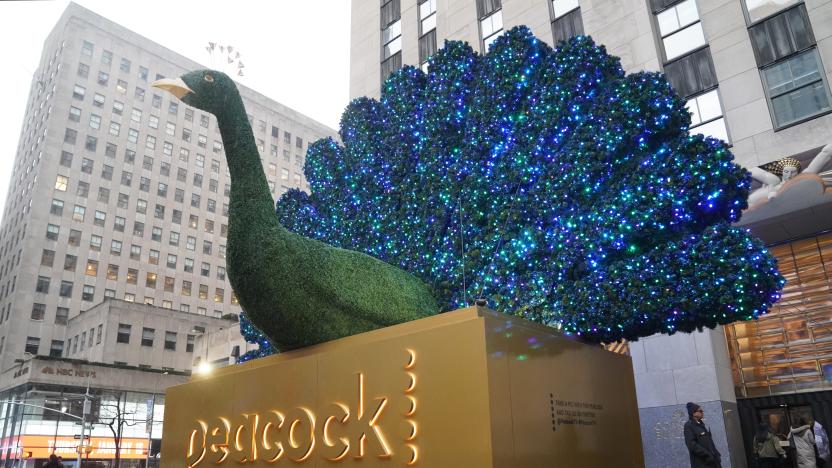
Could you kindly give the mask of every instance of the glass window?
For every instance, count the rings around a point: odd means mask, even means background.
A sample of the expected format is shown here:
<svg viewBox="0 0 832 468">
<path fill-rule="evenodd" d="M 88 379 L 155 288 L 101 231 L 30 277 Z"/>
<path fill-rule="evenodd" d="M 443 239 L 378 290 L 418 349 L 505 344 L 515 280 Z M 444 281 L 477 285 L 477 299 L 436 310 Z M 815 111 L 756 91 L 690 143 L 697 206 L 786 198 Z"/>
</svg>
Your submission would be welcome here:
<svg viewBox="0 0 832 468">
<path fill-rule="evenodd" d="M 118 281 L 118 277 L 119 265 L 110 264 L 108 265 L 107 274 L 107 279 L 109 280 Z"/>
<path fill-rule="evenodd" d="M 133 284 L 133 285 L 137 284 L 138 273 L 138 269 L 128 268 L 127 277 L 127 284 Z"/>
<path fill-rule="evenodd" d="M 31 320 L 35 320 L 40 321 L 44 320 L 46 308 L 46 305 L 41 303 L 34 303 L 32 309 L 30 317 Z"/>
<path fill-rule="evenodd" d="M 50 277 L 40 276 L 37 279 L 35 291 L 41 293 L 48 294 L 50 285 Z"/>
<path fill-rule="evenodd" d="M 46 238 L 50 240 L 57 240 L 59 235 L 60 229 L 61 228 L 57 225 L 52 224 L 48 224 L 46 234 Z"/>
<path fill-rule="evenodd" d="M 170 350 L 175 351 L 177 338 L 177 333 L 168 331 L 166 331 L 165 335 L 165 339 L 164 350 Z"/>
<path fill-rule="evenodd" d="M 94 297 L 94 293 L 95 287 L 91 285 L 84 285 L 82 289 L 82 300 L 85 301 L 93 301 Z"/>
<path fill-rule="evenodd" d="M 69 309 L 65 307 L 57 307 L 56 312 L 55 324 L 60 325 L 66 325 L 68 321 Z"/>
<path fill-rule="evenodd" d="M 492 14 L 482 19 L 480 22 L 481 31 L 483 43 L 483 50 L 488 50 L 490 46 L 496 39 L 502 35 L 503 31 L 502 10 L 498 10 Z"/>
<path fill-rule="evenodd" d="M 69 120 L 72 121 L 76 122 L 80 122 L 81 113 L 81 109 L 71 106 L 69 112 Z"/>
<path fill-rule="evenodd" d="M 110 252 L 112 255 L 119 256 L 121 255 L 122 248 L 123 246 L 122 241 L 117 240 L 113 239 L 115 240 L 111 240 L 111 247 Z"/>
<path fill-rule="evenodd" d="M 55 190 L 60 191 L 65 191 L 67 190 L 68 182 L 68 177 L 62 175 L 58 175 L 56 178 L 55 187 L 54 185 Z"/>
<path fill-rule="evenodd" d="M 25 351 L 27 353 L 34 355 L 38 354 L 40 339 L 41 338 L 28 336 L 26 340 Z"/>
<path fill-rule="evenodd" d="M 118 323 L 117 343 L 123 343 L 128 344 L 130 339 L 131 330 L 132 326 L 130 324 Z"/>
<path fill-rule="evenodd" d="M 69 254 L 68 253 L 65 257 L 64 270 L 69 271 L 75 271 L 77 263 L 77 256 Z"/>
<path fill-rule="evenodd" d="M 73 282 L 65 280 L 61 282 L 59 294 L 62 297 L 72 297 L 73 287 Z"/>
<path fill-rule="evenodd" d="M 665 51 L 666 60 L 671 60 L 699 47 L 703 46 L 706 42 L 699 18 L 695 0 L 686 0 L 656 15 L 657 20 Z"/>
<path fill-rule="evenodd" d="M 769 16 L 788 7 L 789 6 L 797 3 L 801 0 L 745 0 L 745 4 L 748 12 L 749 18 L 752 23 Z"/>
<path fill-rule="evenodd" d="M 766 89 L 774 116 L 776 126 L 780 127 L 832 109 L 830 93 L 828 86 L 824 79 L 823 69 L 820 65 L 817 49 L 813 48 L 762 70 Z"/>
<path fill-rule="evenodd" d="M 74 85 L 72 97 L 77 100 L 83 100 L 85 96 L 85 88 L 82 86 L 75 84 L 77 85 Z"/>
<path fill-rule="evenodd" d="M 89 183 L 81 181 L 79 181 L 76 190 L 76 194 L 78 197 L 85 198 L 88 196 L 89 190 Z"/>
<path fill-rule="evenodd" d="M 84 56 L 91 57 L 93 54 L 94 48 L 94 44 L 88 41 L 84 40 L 82 43 L 81 54 Z"/>
</svg>

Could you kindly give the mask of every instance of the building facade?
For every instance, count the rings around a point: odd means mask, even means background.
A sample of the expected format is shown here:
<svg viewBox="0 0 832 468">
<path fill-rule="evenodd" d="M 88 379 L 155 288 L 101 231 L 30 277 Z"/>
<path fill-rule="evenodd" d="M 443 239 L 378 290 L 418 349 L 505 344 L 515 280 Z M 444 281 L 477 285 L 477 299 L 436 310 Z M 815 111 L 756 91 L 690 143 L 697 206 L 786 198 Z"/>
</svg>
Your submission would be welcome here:
<svg viewBox="0 0 832 468">
<path fill-rule="evenodd" d="M 801 417 L 813 417 L 828 427 L 832 422 L 830 383 L 832 379 L 832 339 L 827 332 L 832 322 L 832 237 L 832 176 L 829 152 L 820 151 L 832 141 L 832 0 L 381 0 L 380 4 L 352 0 L 350 95 L 379 98 L 382 81 L 393 71 L 408 64 L 429 72 L 429 58 L 446 39 L 465 41 L 482 54 L 505 29 L 524 24 L 550 46 L 577 34 L 587 34 L 618 58 L 626 72 L 661 71 L 684 100 L 692 116 L 691 132 L 722 138 L 730 144 L 736 162 L 750 170 L 756 180 L 748 208 L 739 224 L 750 229 L 769 245 L 788 281 L 781 302 L 766 316 L 755 322 L 739 323 L 697 333 L 653 336 L 630 344 L 638 394 L 645 459 L 648 467 L 677 466 L 688 457 L 681 432 L 687 400 L 702 404 L 723 456 L 723 466 L 743 467 L 751 463 L 751 438 L 757 423 L 765 422 L 784 439 L 789 424 L 796 424 Z"/>
<path fill-rule="evenodd" d="M 160 452 L 165 390 L 170 386 L 185 383 L 189 378 L 197 339 L 204 335 L 214 335 L 233 328 L 234 321 L 167 309 L 156 306 L 109 298 L 69 320 L 66 329 L 66 349 L 63 355 L 46 356 L 30 355 L 4 370 L 0 375 L 0 466 L 37 466 L 53 452 L 69 460 L 77 457 L 76 448 L 80 443 L 81 417 L 86 424 L 85 442 L 92 450 L 83 458 L 105 466 L 116 457 L 115 448 L 117 440 L 124 466 L 144 466 Z M 85 414 L 83 403 L 86 394 L 91 404 Z"/>
<path fill-rule="evenodd" d="M 183 72 L 204 67 L 75 4 L 71 3 L 45 42 L 41 62 L 33 78 L 0 233 L 0 370 L 29 355 L 67 356 L 69 320 L 108 297 L 204 316 L 218 317 L 240 311 L 227 277 L 224 262 L 230 180 L 215 117 L 189 107 L 149 84 L 158 78 L 180 76 Z M 334 131 L 254 91 L 240 86 L 269 183 L 275 198 L 290 188 L 307 189 L 302 170 L 307 145 L 318 138 L 335 135 Z M 185 347 L 186 335 L 181 334 L 177 346 Z"/>
</svg>

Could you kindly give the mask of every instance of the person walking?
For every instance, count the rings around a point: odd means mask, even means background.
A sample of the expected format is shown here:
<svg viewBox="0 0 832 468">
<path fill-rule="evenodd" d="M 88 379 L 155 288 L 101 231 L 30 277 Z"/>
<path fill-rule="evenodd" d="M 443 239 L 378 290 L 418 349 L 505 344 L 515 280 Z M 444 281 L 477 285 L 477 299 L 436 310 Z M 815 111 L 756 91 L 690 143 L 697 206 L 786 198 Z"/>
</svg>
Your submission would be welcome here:
<svg viewBox="0 0 832 468">
<path fill-rule="evenodd" d="M 815 453 L 815 438 L 806 419 L 801 417 L 797 427 L 793 427 L 790 431 L 790 438 L 793 442 L 796 453 L 797 468 L 817 468 Z"/>
<path fill-rule="evenodd" d="M 691 468 L 721 468 L 721 455 L 715 446 L 712 438 L 711 431 L 707 428 L 702 420 L 704 416 L 704 412 L 700 405 L 689 401 L 686 406 L 689 415 L 689 419 L 684 426 L 684 439 L 690 455 Z"/>
<path fill-rule="evenodd" d="M 63 468 L 63 464 L 59 461 L 58 457 L 53 453 L 49 456 L 49 460 L 44 466 L 44 468 Z"/>
<path fill-rule="evenodd" d="M 786 459 L 786 453 L 780 445 L 780 441 L 770 430 L 767 424 L 761 422 L 754 437 L 754 451 L 759 468 L 777 468 L 779 465 L 779 459 Z"/>
<path fill-rule="evenodd" d="M 817 461 L 818 467 L 821 468 L 829 466 L 830 454 L 830 445 L 827 433 L 822 425 L 816 420 L 813 422 L 813 429 L 818 456 Z"/>
</svg>

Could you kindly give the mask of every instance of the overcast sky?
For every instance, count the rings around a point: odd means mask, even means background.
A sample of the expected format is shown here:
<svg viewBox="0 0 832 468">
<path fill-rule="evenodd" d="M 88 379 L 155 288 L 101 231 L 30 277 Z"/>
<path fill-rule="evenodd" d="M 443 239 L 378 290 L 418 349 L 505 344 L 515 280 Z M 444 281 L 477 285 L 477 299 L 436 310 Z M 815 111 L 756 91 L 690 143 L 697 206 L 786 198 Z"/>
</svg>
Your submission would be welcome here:
<svg viewBox="0 0 832 468">
<path fill-rule="evenodd" d="M 76 0 L 77 3 L 170 49 L 207 66 L 212 66 L 211 59 L 205 47 L 209 41 L 232 45 L 241 51 L 241 59 L 245 65 L 245 76 L 238 79 L 241 83 L 275 100 L 336 129 L 342 111 L 348 102 L 349 34 L 350 0 Z M 31 79 L 39 61 L 44 41 L 68 4 L 68 0 L 40 1 L 6 1 L 0 1 L 0 42 L 3 46 L 0 90 L 0 214 L 4 208 Z"/>
</svg>

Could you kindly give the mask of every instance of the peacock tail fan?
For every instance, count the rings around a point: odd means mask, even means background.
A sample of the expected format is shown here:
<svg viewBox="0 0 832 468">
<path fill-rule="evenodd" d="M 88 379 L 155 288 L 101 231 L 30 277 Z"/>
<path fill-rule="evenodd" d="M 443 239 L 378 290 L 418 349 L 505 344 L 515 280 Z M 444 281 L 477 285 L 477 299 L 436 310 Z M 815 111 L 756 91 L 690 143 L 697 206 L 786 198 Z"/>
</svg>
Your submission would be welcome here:
<svg viewBox="0 0 832 468">
<path fill-rule="evenodd" d="M 689 133 L 690 115 L 661 73 L 624 73 L 618 59 L 583 35 L 551 48 L 522 26 L 507 31 L 483 56 L 464 43 L 449 41 L 431 58 L 428 75 L 411 66 L 397 71 L 383 85 L 380 100 L 359 97 L 348 105 L 341 119 L 340 144 L 328 138 L 310 144 L 304 169 L 312 195 L 295 190 L 285 193 L 276 206 L 278 219 L 291 231 L 340 247 L 360 251 L 400 267 L 434 287 L 443 310 L 456 309 L 482 296 L 496 310 L 512 313 L 583 336 L 586 340 L 607 342 L 706 327 L 755 318 L 770 309 L 785 282 L 768 250 L 747 232 L 730 226 L 746 207 L 751 175 L 733 162 L 726 142 Z"/>
</svg>

